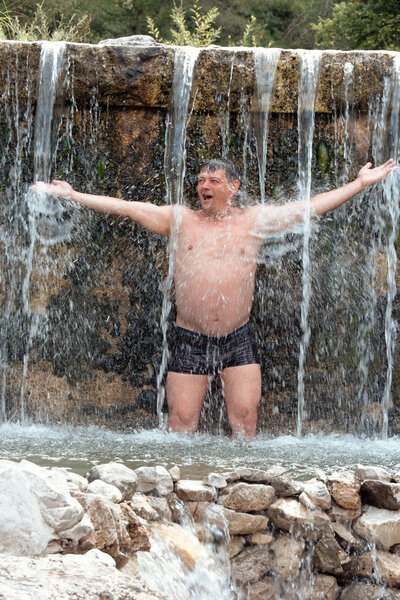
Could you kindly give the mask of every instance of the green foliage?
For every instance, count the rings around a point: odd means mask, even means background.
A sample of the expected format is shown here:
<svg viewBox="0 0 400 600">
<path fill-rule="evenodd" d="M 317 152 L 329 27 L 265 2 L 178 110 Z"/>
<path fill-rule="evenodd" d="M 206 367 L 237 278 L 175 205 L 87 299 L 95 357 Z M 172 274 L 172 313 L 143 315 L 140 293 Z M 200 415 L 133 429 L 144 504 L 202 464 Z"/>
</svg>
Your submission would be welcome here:
<svg viewBox="0 0 400 600">
<path fill-rule="evenodd" d="M 54 20 L 44 9 L 42 4 L 36 4 L 36 9 L 31 19 L 24 21 L 21 17 L 14 15 L 5 7 L 0 14 L 0 39 L 13 39 L 23 41 L 30 41 L 45 40 L 58 41 L 62 40 L 69 41 L 81 41 L 89 36 L 90 24 L 90 18 L 87 14 L 78 17 L 74 13 L 67 19 L 61 14 Z"/>
<path fill-rule="evenodd" d="M 316 35 L 316 41 L 319 46 L 327 48 L 356 49 L 372 50 L 377 49 L 400 50 L 400 8 L 398 0 L 351 0 L 335 4 L 332 16 L 324 19 L 320 18 L 317 24 L 312 25 Z"/>
<path fill-rule="evenodd" d="M 219 13 L 217 8 L 213 7 L 203 14 L 198 4 L 198 0 L 194 0 L 193 5 L 190 9 L 190 22 L 188 22 L 187 16 L 182 4 L 179 6 L 175 4 L 171 12 L 171 19 L 174 26 L 170 31 L 170 39 L 162 39 L 159 30 L 151 17 L 147 17 L 148 28 L 149 32 L 157 41 L 170 44 L 183 45 L 188 45 L 198 47 L 202 47 L 210 45 L 220 37 L 221 28 L 215 28 L 215 21 Z"/>
</svg>

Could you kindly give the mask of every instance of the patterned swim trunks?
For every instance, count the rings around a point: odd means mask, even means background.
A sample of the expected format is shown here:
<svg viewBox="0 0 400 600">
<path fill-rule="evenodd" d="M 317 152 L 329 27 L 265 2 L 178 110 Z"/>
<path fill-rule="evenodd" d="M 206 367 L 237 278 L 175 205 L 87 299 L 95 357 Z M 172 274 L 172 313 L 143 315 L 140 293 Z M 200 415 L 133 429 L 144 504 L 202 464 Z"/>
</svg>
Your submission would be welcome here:
<svg viewBox="0 0 400 600">
<path fill-rule="evenodd" d="M 188 374 L 214 374 L 228 367 L 240 366 L 250 364 L 259 364 L 258 351 L 251 326 L 249 322 L 226 336 L 216 337 L 210 337 L 176 326 L 176 341 L 172 350 L 168 367 L 169 371 Z"/>
</svg>

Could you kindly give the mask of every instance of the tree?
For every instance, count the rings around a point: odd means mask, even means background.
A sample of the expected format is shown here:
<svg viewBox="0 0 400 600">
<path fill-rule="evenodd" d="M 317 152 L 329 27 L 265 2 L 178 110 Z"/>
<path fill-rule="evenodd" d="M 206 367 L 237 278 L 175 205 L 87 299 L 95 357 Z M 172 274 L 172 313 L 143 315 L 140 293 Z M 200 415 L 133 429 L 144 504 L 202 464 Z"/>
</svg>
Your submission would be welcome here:
<svg viewBox="0 0 400 600">
<path fill-rule="evenodd" d="M 400 0 L 352 0 L 335 4 L 332 16 L 324 19 L 320 18 L 317 24 L 313 25 L 316 35 L 316 41 L 319 46 L 326 48 L 335 48 L 349 50 L 359 49 L 372 50 L 380 49 L 391 50 L 400 50 Z"/>
</svg>

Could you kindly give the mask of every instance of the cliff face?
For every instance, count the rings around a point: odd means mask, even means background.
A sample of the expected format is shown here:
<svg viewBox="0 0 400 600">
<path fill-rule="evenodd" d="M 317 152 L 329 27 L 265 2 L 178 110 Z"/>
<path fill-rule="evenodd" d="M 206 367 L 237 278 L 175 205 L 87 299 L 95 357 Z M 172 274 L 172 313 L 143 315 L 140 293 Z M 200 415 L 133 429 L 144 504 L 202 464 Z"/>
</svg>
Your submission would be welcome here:
<svg viewBox="0 0 400 600">
<path fill-rule="evenodd" d="M 160 370 L 163 340 L 161 322 L 172 324 L 175 312 L 161 314 L 168 264 L 165 241 L 133 225 L 64 204 L 55 217 L 37 215 L 33 224 L 24 194 L 32 178 L 37 86 L 41 44 L 1 42 L 0 63 L 3 76 L 0 82 L 0 185 L 3 207 L 0 218 L 1 332 L 0 362 L 4 372 L 1 410 L 3 418 L 33 417 L 82 422 L 102 421 L 119 426 L 155 426 L 156 378 Z M 165 203 L 165 166 L 171 165 L 165 128 L 170 122 L 176 131 L 174 90 L 175 48 L 159 45 L 134 46 L 66 44 L 52 115 L 52 177 L 69 181 L 78 190 L 159 203 Z M 377 430 L 381 416 L 379 406 L 387 371 L 384 316 L 387 304 L 387 260 L 391 242 L 389 210 L 379 190 L 320 221 L 312 235 L 310 246 L 312 293 L 309 320 L 312 332 L 305 369 L 306 395 L 306 427 Z M 328 189 L 352 177 L 367 159 L 384 157 L 395 134 L 390 128 L 391 107 L 398 101 L 392 81 L 394 53 L 324 52 L 321 56 L 316 99 L 311 173 L 313 192 Z M 260 99 L 251 49 L 209 48 L 201 51 L 196 62 L 188 102 L 184 196 L 194 206 L 195 178 L 201 161 L 212 156 L 228 155 L 244 174 L 249 196 L 256 200 L 260 197 Z M 262 430 L 289 430 L 296 420 L 298 352 L 301 335 L 300 320 L 302 235 L 294 233 L 281 240 L 269 240 L 261 256 L 253 315 L 262 356 L 263 392 L 260 420 Z M 273 202 L 290 200 L 298 194 L 298 112 L 302 53 L 282 50 L 278 62 L 270 105 L 268 138 L 264 158 L 266 197 Z M 213 401 L 207 402 L 202 421 L 204 429 L 212 428 L 220 409 L 220 392 L 212 387 Z M 393 398 L 396 405 L 400 373 L 394 369 Z M 396 430 L 396 410 L 391 411 L 391 429 Z M 394 297 L 392 315 L 396 316 L 398 300 Z M 68 235 L 56 235 L 66 227 Z"/>
</svg>

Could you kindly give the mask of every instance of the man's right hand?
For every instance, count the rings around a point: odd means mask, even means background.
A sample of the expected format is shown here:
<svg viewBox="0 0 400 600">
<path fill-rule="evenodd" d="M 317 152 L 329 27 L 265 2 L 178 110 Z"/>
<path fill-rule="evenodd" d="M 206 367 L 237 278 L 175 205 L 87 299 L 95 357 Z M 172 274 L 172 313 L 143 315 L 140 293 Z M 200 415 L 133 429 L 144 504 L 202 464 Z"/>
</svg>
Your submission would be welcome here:
<svg viewBox="0 0 400 600">
<path fill-rule="evenodd" d="M 73 190 L 72 186 L 68 183 L 64 181 L 54 180 L 50 183 L 38 182 L 34 184 L 34 188 L 41 192 L 58 196 L 60 196 L 67 199 L 71 199 Z"/>
</svg>

